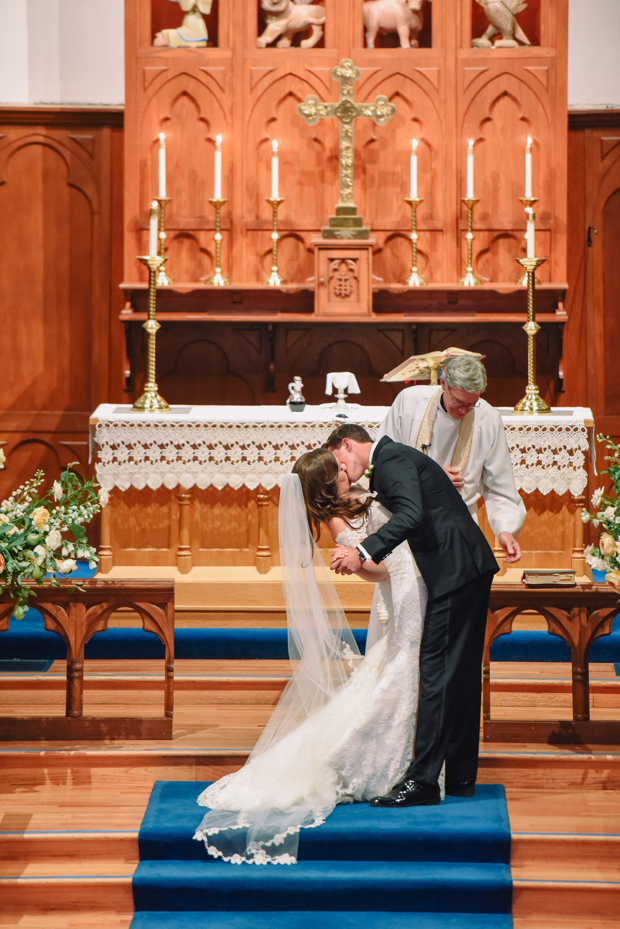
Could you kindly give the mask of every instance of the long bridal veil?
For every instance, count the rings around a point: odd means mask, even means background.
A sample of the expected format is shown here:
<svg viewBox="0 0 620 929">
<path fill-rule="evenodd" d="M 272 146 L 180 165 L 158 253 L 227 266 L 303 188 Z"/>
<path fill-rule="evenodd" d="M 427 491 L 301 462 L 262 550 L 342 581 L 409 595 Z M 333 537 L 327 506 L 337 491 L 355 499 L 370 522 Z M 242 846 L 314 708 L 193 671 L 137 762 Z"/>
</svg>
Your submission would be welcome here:
<svg viewBox="0 0 620 929">
<path fill-rule="evenodd" d="M 210 855 L 234 862 L 292 863 L 296 860 L 299 829 L 321 824 L 339 800 L 338 785 L 328 765 L 323 765 L 325 753 L 322 745 L 330 743 L 330 724 L 337 736 L 333 713 L 320 720 L 321 711 L 343 687 L 362 658 L 318 547 L 310 535 L 300 478 L 291 472 L 282 481 L 279 510 L 279 535 L 283 584 L 288 624 L 288 646 L 293 673 L 275 710 L 244 767 L 207 788 L 197 802 L 210 808 L 194 836 L 204 842 Z"/>
</svg>

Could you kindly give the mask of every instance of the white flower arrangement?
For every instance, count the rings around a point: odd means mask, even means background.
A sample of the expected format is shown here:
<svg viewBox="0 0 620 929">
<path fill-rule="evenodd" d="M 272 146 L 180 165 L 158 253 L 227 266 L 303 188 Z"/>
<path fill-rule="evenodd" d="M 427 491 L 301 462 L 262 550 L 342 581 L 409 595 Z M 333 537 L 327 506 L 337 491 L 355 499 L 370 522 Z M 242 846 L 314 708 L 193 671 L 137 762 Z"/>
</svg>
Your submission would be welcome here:
<svg viewBox="0 0 620 929">
<path fill-rule="evenodd" d="M 584 549 L 585 560 L 593 570 L 604 571 L 606 580 L 620 592 L 620 447 L 609 438 L 599 434 L 596 441 L 606 442 L 606 448 L 612 453 L 604 459 L 610 462 L 608 469 L 602 473 L 608 474 L 613 485 L 609 495 L 602 487 L 595 490 L 591 498 L 594 513 L 583 510 L 581 516 L 584 523 L 590 522 L 593 527 L 597 528 L 601 525 L 602 531 L 597 545 L 589 545 Z"/>
<path fill-rule="evenodd" d="M 47 574 L 51 586 L 61 586 L 57 574 L 67 576 L 77 568 L 76 557 L 87 559 L 91 567 L 96 567 L 98 561 L 95 549 L 88 544 L 84 527 L 102 507 L 94 479 L 86 480 L 71 469 L 75 463 L 71 463 L 47 492 L 40 497 L 36 491 L 45 480 L 43 471 L 37 471 L 32 479 L 21 486 L 8 498 L 0 503 L 0 592 L 5 587 L 15 603 L 14 616 L 19 620 L 25 615 L 29 597 L 36 595 L 27 581 L 33 580 L 40 586 Z M 74 582 L 72 586 L 80 589 L 80 584 Z"/>
</svg>

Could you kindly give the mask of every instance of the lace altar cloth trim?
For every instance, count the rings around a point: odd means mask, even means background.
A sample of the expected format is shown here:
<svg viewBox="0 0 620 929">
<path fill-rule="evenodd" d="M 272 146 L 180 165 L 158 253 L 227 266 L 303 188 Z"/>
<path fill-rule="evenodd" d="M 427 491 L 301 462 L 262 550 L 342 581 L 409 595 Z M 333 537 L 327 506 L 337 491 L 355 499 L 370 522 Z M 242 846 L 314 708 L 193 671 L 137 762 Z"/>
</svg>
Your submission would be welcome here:
<svg viewBox="0 0 620 929">
<path fill-rule="evenodd" d="M 129 409 L 107 404 L 98 407 L 91 419 L 91 438 L 99 447 L 96 465 L 97 478 L 105 489 L 197 487 L 273 489 L 303 452 L 319 446 L 338 423 L 331 408 L 309 407 L 301 414 L 292 414 L 284 407 L 194 407 L 149 418 L 131 413 Z M 554 409 L 551 415 L 531 417 L 511 415 L 512 411 L 501 409 L 518 489 L 529 492 L 581 495 L 587 484 L 586 457 L 589 451 L 592 414 L 587 408 Z M 359 422 L 373 434 L 387 413 L 388 407 L 365 407 L 349 404 L 349 421 Z"/>
</svg>

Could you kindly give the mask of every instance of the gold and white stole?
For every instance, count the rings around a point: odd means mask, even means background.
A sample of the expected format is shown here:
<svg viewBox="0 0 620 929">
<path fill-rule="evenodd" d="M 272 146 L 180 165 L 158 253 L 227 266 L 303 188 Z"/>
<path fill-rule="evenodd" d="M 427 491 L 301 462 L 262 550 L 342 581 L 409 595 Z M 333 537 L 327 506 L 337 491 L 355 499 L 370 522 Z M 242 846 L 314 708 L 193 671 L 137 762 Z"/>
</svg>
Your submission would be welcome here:
<svg viewBox="0 0 620 929">
<path fill-rule="evenodd" d="M 450 467 L 457 468 L 463 476 L 468 462 L 473 438 L 474 416 L 474 411 L 472 408 L 461 421 L 459 432 Z M 424 414 L 415 444 L 416 449 L 427 454 L 431 446 L 433 430 L 443 389 L 439 388 L 431 397 Z"/>
</svg>

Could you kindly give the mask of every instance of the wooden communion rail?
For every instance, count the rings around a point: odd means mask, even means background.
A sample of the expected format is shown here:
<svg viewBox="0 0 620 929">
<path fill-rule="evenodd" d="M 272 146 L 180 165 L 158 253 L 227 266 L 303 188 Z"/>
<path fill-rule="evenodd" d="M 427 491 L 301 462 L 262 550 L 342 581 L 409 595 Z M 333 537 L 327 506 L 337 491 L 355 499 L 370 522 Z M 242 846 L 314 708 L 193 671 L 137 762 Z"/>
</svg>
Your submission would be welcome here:
<svg viewBox="0 0 620 929">
<path fill-rule="evenodd" d="M 0 741 L 31 740 L 171 739 L 174 691 L 174 580 L 85 579 L 82 591 L 45 585 L 36 589 L 38 595 L 30 604 L 44 616 L 45 629 L 58 633 L 67 646 L 66 716 L 0 717 Z M 110 616 L 120 608 L 130 608 L 140 616 L 145 630 L 156 634 L 165 646 L 165 678 L 164 715 L 159 718 L 83 716 L 84 647 L 94 634 L 107 629 Z M 7 630 L 14 605 L 4 592 L 0 598 L 0 632 Z"/>
<path fill-rule="evenodd" d="M 593 642 L 601 636 L 609 634 L 613 619 L 620 610 L 617 592 L 607 585 L 578 585 L 573 588 L 531 588 L 498 582 L 492 586 L 486 633 L 483 662 L 483 741 L 500 742 L 544 742 L 550 744 L 620 744 L 620 720 L 590 720 L 588 652 Z M 571 648 L 573 719 L 569 720 L 491 720 L 490 648 L 494 641 L 501 636 L 512 632 L 514 619 L 525 610 L 534 610 L 544 617 L 550 634 L 558 636 Z"/>
</svg>

